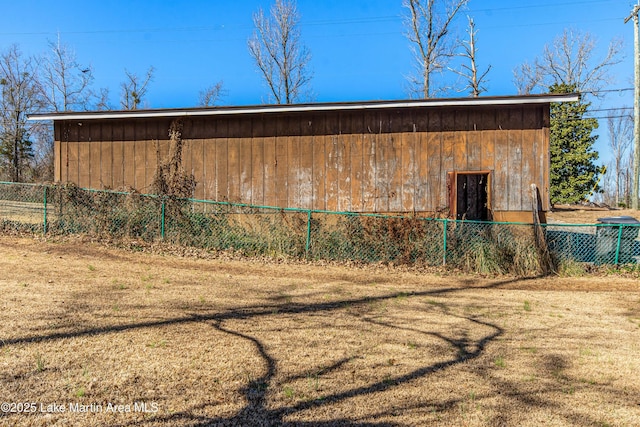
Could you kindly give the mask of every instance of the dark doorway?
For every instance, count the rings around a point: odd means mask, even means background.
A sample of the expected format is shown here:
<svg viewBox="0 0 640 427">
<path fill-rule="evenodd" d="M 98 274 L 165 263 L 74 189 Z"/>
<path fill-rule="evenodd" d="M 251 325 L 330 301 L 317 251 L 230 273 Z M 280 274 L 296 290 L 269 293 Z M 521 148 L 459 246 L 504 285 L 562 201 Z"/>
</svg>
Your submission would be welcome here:
<svg viewBox="0 0 640 427">
<path fill-rule="evenodd" d="M 486 221 L 490 219 L 489 210 L 489 173 L 458 173 L 456 175 L 456 219 L 461 220 L 477 220 Z"/>
</svg>

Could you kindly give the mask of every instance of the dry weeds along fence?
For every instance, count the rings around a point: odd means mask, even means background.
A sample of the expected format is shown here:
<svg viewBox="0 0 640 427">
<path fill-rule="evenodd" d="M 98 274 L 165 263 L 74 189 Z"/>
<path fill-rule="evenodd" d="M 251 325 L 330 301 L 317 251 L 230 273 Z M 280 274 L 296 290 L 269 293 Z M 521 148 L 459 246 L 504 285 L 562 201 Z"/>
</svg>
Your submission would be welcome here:
<svg viewBox="0 0 640 427">
<path fill-rule="evenodd" d="M 542 225 L 547 245 L 543 251 L 536 243 L 534 226 L 530 224 L 482 222 L 322 211 L 249 205 L 123 192 L 86 190 L 73 185 L 37 185 L 0 183 L 0 224 L 3 230 L 16 230 L 55 235 L 82 234 L 113 239 L 134 239 L 148 242 L 163 241 L 168 243 L 217 250 L 233 250 L 249 256 L 265 256 L 364 262 L 368 263 L 383 262 L 401 264 L 444 265 L 473 272 L 527 275 L 547 272 L 550 260 L 553 269 L 560 264 L 584 263 L 591 264 L 635 264 L 640 257 L 637 226 L 607 225 Z"/>
</svg>

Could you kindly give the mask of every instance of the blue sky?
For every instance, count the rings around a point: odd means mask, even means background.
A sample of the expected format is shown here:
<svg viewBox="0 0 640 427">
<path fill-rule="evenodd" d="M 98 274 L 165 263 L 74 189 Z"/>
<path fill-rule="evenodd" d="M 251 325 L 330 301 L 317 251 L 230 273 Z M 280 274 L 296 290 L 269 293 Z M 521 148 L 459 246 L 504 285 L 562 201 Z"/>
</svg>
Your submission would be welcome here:
<svg viewBox="0 0 640 427">
<path fill-rule="evenodd" d="M 253 31 L 252 15 L 260 6 L 267 11 L 272 2 L 265 0 L 118 1 L 32 0 L 12 1 L 0 0 L 3 19 L 0 28 L 0 50 L 5 51 L 11 44 L 18 44 L 25 54 L 38 54 L 47 50 L 47 42 L 55 40 L 59 34 L 62 42 L 75 50 L 79 63 L 93 67 L 96 88 L 109 88 L 112 105 L 118 106 L 119 86 L 124 79 L 124 69 L 142 75 L 151 66 L 155 67 L 155 77 L 149 88 L 146 106 L 152 108 L 190 107 L 196 105 L 199 91 L 222 80 L 226 97 L 220 102 L 225 105 L 259 104 L 266 100 L 268 93 L 248 53 L 247 42 Z M 318 102 L 394 99 L 407 99 L 406 76 L 413 71 L 412 56 L 402 23 L 402 0 L 298 0 L 303 41 L 311 51 L 312 89 Z M 465 30 L 467 14 L 475 20 L 478 33 L 478 61 L 483 68 L 491 64 L 487 95 L 511 95 L 517 93 L 513 81 L 513 69 L 524 61 L 532 61 L 553 38 L 569 27 L 592 34 L 598 42 L 597 49 L 603 52 L 612 38 L 624 40 L 625 61 L 612 70 L 616 79 L 610 89 L 627 89 L 632 87 L 633 24 L 623 22 L 634 6 L 634 0 L 472 0 L 458 23 L 461 31 Z M 600 109 L 632 105 L 633 91 L 611 92 L 600 104 Z"/>
</svg>

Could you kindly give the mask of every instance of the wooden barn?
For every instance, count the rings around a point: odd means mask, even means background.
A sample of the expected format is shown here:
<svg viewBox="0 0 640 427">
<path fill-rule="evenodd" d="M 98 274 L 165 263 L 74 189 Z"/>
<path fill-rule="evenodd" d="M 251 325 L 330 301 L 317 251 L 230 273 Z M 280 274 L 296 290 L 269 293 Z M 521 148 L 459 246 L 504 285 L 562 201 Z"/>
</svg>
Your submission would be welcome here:
<svg viewBox="0 0 640 427">
<path fill-rule="evenodd" d="M 179 119 L 182 125 L 183 168 L 194 175 L 197 184 L 193 198 L 271 206 L 336 211 L 392 213 L 444 214 L 454 218 L 531 222 L 532 200 L 530 188 L 533 183 L 539 188 L 542 212 L 549 209 L 549 118 L 550 102 L 578 101 L 577 95 L 533 95 L 522 96 L 285 105 L 37 114 L 30 117 L 34 120 L 53 120 L 55 136 L 55 181 L 96 189 L 135 189 L 141 193 L 149 192 L 158 165 L 166 160 L 170 150 L 169 129 L 173 121 Z"/>
</svg>

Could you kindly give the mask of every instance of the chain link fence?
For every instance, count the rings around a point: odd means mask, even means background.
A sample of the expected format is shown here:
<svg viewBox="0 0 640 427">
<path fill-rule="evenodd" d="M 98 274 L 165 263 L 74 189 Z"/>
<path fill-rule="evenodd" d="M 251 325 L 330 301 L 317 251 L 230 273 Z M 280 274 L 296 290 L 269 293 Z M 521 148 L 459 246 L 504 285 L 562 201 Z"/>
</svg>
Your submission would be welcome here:
<svg viewBox="0 0 640 427">
<path fill-rule="evenodd" d="M 173 244 L 218 250 L 233 250 L 249 256 L 269 256 L 319 260 L 354 261 L 366 263 L 386 263 L 452 267 L 482 273 L 536 274 L 549 269 L 545 266 L 569 262 L 612 265 L 640 263 L 639 225 L 592 224 L 588 225 L 500 223 L 368 214 L 359 214 L 259 206 L 189 199 L 180 199 L 122 192 L 88 190 L 72 185 L 44 185 L 0 183 L 0 229 L 57 235 L 82 234 L 113 239 L 132 239 L 148 242 L 162 241 Z"/>
</svg>

